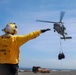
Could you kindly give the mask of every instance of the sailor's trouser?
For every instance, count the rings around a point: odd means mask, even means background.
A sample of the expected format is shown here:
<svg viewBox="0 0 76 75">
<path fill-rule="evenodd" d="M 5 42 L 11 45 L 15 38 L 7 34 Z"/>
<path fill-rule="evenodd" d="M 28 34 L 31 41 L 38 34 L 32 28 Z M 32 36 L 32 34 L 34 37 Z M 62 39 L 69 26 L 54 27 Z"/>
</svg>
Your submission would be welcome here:
<svg viewBox="0 0 76 75">
<path fill-rule="evenodd" d="M 0 75 L 18 75 L 18 68 L 19 68 L 18 64 L 0 64 Z"/>
</svg>

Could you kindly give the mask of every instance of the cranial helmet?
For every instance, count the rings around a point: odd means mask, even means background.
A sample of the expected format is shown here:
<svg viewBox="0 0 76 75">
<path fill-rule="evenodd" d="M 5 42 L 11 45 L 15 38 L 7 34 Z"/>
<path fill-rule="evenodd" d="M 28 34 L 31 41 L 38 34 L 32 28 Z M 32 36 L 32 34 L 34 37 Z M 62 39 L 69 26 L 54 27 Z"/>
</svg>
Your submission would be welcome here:
<svg viewBox="0 0 76 75">
<path fill-rule="evenodd" d="M 4 31 L 6 33 L 13 34 L 11 35 L 17 34 L 18 30 L 16 24 L 14 23 L 8 23 L 4 29 L 1 31 Z"/>
</svg>

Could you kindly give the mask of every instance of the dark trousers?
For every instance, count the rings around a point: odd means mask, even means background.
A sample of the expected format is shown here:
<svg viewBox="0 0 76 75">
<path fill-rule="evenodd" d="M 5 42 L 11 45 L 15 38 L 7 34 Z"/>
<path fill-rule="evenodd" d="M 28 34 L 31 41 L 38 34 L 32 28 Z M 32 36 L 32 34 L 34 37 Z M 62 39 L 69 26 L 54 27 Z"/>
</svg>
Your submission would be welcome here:
<svg viewBox="0 0 76 75">
<path fill-rule="evenodd" d="M 18 75 L 18 68 L 19 68 L 18 64 L 0 64 L 0 75 Z"/>
</svg>

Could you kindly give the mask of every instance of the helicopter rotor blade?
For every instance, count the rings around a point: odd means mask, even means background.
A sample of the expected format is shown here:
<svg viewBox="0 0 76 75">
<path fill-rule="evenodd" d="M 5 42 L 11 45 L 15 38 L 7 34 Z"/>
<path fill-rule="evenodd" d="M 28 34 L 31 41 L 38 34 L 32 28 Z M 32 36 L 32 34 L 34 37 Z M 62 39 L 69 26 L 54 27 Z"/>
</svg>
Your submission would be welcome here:
<svg viewBox="0 0 76 75">
<path fill-rule="evenodd" d="M 60 23 L 62 23 L 62 20 L 64 16 L 65 12 L 63 10 L 60 14 Z"/>
<path fill-rule="evenodd" d="M 53 23 L 58 23 L 58 22 L 46 21 L 41 20 L 37 20 L 35 21 L 42 22 Z"/>
</svg>

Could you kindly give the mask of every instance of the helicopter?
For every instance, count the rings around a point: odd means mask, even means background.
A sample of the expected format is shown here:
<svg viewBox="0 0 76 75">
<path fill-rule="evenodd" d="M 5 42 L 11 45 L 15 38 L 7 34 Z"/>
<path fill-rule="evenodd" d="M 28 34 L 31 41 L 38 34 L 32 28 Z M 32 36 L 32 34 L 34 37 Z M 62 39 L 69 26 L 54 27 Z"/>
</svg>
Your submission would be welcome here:
<svg viewBox="0 0 76 75">
<path fill-rule="evenodd" d="M 59 38 L 66 40 L 64 39 L 71 39 L 73 37 L 69 37 L 65 36 L 68 34 L 65 32 L 66 28 L 63 23 L 62 20 L 64 16 L 65 12 L 63 11 L 61 12 L 60 13 L 60 21 L 58 22 L 49 21 L 39 20 L 35 20 L 39 22 L 40 22 L 53 23 L 54 23 L 53 26 L 54 32 L 56 32 L 62 36 L 62 37 Z"/>
</svg>

